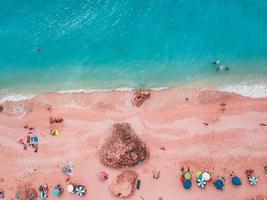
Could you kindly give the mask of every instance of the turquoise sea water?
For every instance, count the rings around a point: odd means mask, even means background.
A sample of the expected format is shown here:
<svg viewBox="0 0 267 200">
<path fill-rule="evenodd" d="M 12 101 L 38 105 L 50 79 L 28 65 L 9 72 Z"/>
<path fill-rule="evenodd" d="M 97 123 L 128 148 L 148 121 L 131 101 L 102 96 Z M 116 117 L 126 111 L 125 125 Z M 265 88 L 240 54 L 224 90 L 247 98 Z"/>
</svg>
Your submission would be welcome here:
<svg viewBox="0 0 267 200">
<path fill-rule="evenodd" d="M 212 83 L 218 86 L 252 83 L 256 85 L 258 80 L 264 86 L 267 80 L 267 0 L 261 0 L 100 0 L 30 0 L 0 0 L 0 97 L 19 94 L 25 95 L 46 92 L 83 89 L 87 90 L 94 89 L 137 88 L 151 88 L 175 86 L 195 82 L 204 82 Z M 223 64 L 230 67 L 230 71 L 221 73 L 216 72 L 215 67 L 211 64 L 214 59 L 220 59 Z"/>
</svg>

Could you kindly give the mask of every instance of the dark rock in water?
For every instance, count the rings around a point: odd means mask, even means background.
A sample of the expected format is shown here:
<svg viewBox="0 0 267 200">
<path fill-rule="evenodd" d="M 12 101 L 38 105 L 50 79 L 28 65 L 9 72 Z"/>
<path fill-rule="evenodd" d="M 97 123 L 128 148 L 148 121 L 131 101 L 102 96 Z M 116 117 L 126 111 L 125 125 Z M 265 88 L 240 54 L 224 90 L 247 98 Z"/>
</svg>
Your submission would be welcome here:
<svg viewBox="0 0 267 200">
<path fill-rule="evenodd" d="M 1 104 L 0 106 L 0 111 L 1 113 L 4 109 L 4 108 Z"/>
<path fill-rule="evenodd" d="M 36 190 L 29 184 L 24 184 L 26 185 L 21 185 L 18 187 L 18 191 L 16 195 L 16 197 L 17 197 L 21 200 L 37 200 L 38 198 L 38 194 Z"/>
<path fill-rule="evenodd" d="M 149 155 L 149 151 L 144 142 L 136 135 L 134 131 L 131 127 L 129 123 L 119 123 L 113 125 L 112 132 L 103 145 L 100 150 L 100 162 L 109 167 L 115 168 L 132 167 L 145 160 Z"/>
<path fill-rule="evenodd" d="M 146 90 L 138 90 L 134 92 L 132 100 L 132 104 L 138 107 L 142 105 L 144 101 L 150 97 L 150 91 Z"/>
<path fill-rule="evenodd" d="M 126 171 L 125 171 L 116 177 L 116 178 L 112 183 L 110 187 L 110 190 L 113 196 L 117 197 L 124 198 L 131 196 L 136 189 L 136 181 L 138 177 L 138 176 L 137 172 L 129 170 L 128 170 Z"/>
</svg>

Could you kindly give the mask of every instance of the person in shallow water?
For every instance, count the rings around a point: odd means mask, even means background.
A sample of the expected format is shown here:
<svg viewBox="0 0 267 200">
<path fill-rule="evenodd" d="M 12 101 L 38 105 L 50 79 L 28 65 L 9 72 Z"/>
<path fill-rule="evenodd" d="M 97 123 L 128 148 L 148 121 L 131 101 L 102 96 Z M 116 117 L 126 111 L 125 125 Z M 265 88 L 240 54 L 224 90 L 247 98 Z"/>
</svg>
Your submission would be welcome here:
<svg viewBox="0 0 267 200">
<path fill-rule="evenodd" d="M 214 62 L 213 60 L 213 65 L 217 65 L 220 64 L 220 60 L 215 60 Z"/>
<path fill-rule="evenodd" d="M 214 62 L 213 60 L 213 65 L 219 66 L 215 69 L 218 71 L 228 71 L 230 68 L 223 65 L 220 65 L 221 61 L 219 60 L 215 60 Z"/>
<path fill-rule="evenodd" d="M 221 65 L 217 67 L 216 70 L 219 71 L 227 71 L 231 68 Z"/>
<path fill-rule="evenodd" d="M 39 44 L 36 49 L 36 52 L 40 53 L 43 52 L 43 49 Z"/>
</svg>

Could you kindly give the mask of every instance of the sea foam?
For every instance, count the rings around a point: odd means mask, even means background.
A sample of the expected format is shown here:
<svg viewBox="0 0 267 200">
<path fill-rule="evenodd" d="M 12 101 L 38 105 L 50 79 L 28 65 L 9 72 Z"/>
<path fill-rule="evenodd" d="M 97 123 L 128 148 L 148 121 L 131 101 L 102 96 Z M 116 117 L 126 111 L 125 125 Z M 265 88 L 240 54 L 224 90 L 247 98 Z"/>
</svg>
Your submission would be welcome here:
<svg viewBox="0 0 267 200">
<path fill-rule="evenodd" d="M 240 84 L 224 86 L 218 87 L 217 90 L 222 91 L 231 92 L 239 94 L 243 96 L 255 98 L 263 98 L 267 97 L 267 85 L 263 83 L 259 84 L 245 83 L 240 83 Z"/>
<path fill-rule="evenodd" d="M 8 95 L 4 97 L 1 99 L 0 98 L 0 103 L 6 102 L 9 101 L 15 102 L 24 100 L 31 99 L 35 96 L 33 95 L 23 95 L 17 94 L 19 95 Z"/>
</svg>

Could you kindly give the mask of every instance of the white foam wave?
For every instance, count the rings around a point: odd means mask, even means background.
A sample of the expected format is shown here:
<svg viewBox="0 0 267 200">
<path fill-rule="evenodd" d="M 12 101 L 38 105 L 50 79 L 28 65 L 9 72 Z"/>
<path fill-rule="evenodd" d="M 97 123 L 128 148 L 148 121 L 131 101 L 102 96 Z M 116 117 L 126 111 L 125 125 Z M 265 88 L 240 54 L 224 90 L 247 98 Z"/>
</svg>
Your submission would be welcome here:
<svg viewBox="0 0 267 200">
<path fill-rule="evenodd" d="M 220 91 L 223 91 L 236 93 L 239 94 L 243 96 L 255 98 L 266 98 L 267 96 L 267 84 L 262 83 L 260 84 L 242 83 L 239 84 L 226 86 L 224 86 L 216 88 Z"/>
<path fill-rule="evenodd" d="M 19 95 L 8 95 L 4 97 L 1 99 L 0 98 L 0 103 L 7 102 L 7 101 L 11 101 L 15 102 L 25 100 L 30 99 L 34 97 L 34 95 L 23 95 L 17 94 Z"/>
<path fill-rule="evenodd" d="M 63 94 L 76 93 L 89 93 L 106 92 L 117 91 L 122 92 L 126 92 L 135 90 L 135 88 L 125 87 L 121 87 L 123 88 L 109 89 L 87 89 L 89 90 L 83 89 L 67 90 L 61 90 L 57 92 Z M 151 90 L 158 91 L 164 90 L 169 88 L 167 87 L 160 87 L 158 88 L 151 88 Z"/>
</svg>

